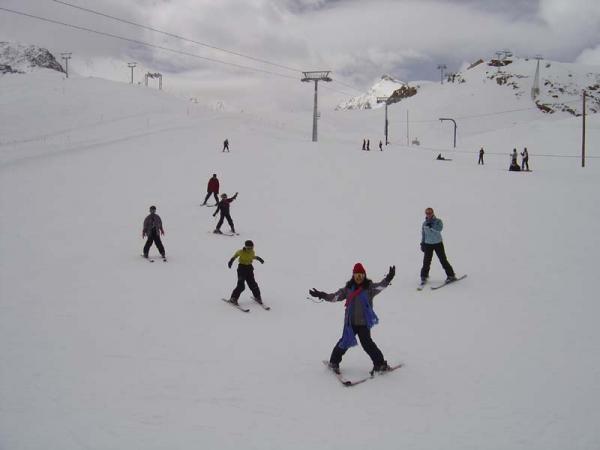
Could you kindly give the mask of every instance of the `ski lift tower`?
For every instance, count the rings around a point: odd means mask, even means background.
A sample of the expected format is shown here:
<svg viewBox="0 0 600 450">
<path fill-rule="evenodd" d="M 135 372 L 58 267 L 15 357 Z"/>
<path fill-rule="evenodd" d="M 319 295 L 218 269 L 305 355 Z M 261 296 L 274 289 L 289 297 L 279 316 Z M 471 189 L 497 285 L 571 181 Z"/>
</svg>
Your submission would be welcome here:
<svg viewBox="0 0 600 450">
<path fill-rule="evenodd" d="M 333 80 L 329 77 L 330 71 L 309 71 L 307 72 L 303 72 L 304 77 L 300 80 L 303 82 L 307 82 L 314 81 L 314 100 L 313 123 L 313 128 L 312 141 L 317 143 L 318 139 L 317 128 L 318 112 L 317 108 L 318 100 L 318 82 L 321 81 L 330 82 Z"/>
<path fill-rule="evenodd" d="M 377 103 L 385 103 L 385 122 L 384 129 L 385 139 L 385 143 L 386 147 L 389 143 L 388 136 L 388 109 L 389 101 L 390 97 L 377 97 L 376 99 Z"/>
<path fill-rule="evenodd" d="M 540 93 L 539 80 L 540 60 L 544 59 L 541 55 L 537 55 L 533 58 L 537 60 L 536 71 L 534 76 L 534 80 L 531 92 L 531 97 L 534 102 L 537 97 L 538 97 Z"/>
</svg>

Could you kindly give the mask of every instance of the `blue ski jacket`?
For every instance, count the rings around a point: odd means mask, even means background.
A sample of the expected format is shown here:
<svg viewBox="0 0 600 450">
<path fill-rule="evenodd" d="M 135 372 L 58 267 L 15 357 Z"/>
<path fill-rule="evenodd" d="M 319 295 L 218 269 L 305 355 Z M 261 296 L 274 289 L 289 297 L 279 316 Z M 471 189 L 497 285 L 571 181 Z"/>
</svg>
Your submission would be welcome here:
<svg viewBox="0 0 600 450">
<path fill-rule="evenodd" d="M 442 220 L 434 216 L 433 218 L 427 219 L 423 222 L 422 229 L 422 238 L 421 242 L 427 244 L 437 244 L 442 242 L 442 237 L 441 232 L 443 228 L 443 224 Z"/>
</svg>

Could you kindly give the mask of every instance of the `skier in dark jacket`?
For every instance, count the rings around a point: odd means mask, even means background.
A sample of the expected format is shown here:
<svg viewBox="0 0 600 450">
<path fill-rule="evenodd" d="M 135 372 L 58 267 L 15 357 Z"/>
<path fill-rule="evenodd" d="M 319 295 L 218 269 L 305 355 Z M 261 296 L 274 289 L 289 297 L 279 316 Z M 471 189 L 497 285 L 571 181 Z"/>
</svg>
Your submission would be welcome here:
<svg viewBox="0 0 600 450">
<path fill-rule="evenodd" d="M 228 139 L 225 139 L 223 143 L 223 150 L 221 151 L 226 152 L 224 151 L 230 152 L 229 147 L 229 143 Z"/>
<path fill-rule="evenodd" d="M 256 302 L 261 304 L 263 304 L 259 287 L 254 278 L 253 260 L 258 260 L 262 265 L 265 261 L 254 253 L 254 243 L 250 240 L 246 240 L 243 248 L 237 251 L 228 262 L 228 267 L 231 268 L 236 258 L 239 258 L 239 262 L 237 270 L 237 275 L 238 279 L 237 284 L 232 293 L 229 301 L 235 304 L 238 304 L 238 300 L 241 293 L 245 288 L 246 282 L 251 291 Z"/>
<path fill-rule="evenodd" d="M 219 200 L 218 196 L 219 192 L 219 181 L 216 174 L 213 174 L 213 175 L 209 180 L 207 187 L 207 193 L 204 201 L 202 205 L 206 205 L 207 202 L 211 194 L 213 194 L 215 199 L 215 205 L 218 204 Z"/>
<path fill-rule="evenodd" d="M 372 361 L 374 371 L 386 371 L 390 368 L 381 351 L 372 339 L 370 329 L 380 321 L 373 310 L 373 298 L 389 285 L 395 274 L 395 266 L 391 266 L 387 275 L 381 282 L 375 283 L 366 277 L 366 272 L 361 263 L 356 263 L 353 269 L 353 277 L 346 285 L 335 292 L 330 294 L 312 288 L 308 293 L 312 296 L 330 302 L 346 300 L 345 307 L 344 327 L 342 336 L 333 349 L 330 358 L 329 365 L 335 372 L 339 374 L 339 365 L 347 349 L 357 344 L 356 335 L 358 335 L 361 345 Z"/>
<path fill-rule="evenodd" d="M 236 192 L 234 196 L 230 198 L 227 198 L 227 194 L 223 193 L 221 196 L 221 201 L 217 205 L 217 207 L 213 215 L 213 217 L 220 213 L 220 218 L 218 223 L 213 233 L 219 234 L 223 234 L 220 230 L 224 220 L 226 218 L 232 233 L 235 233 L 235 229 L 233 221 L 230 215 L 230 203 L 234 201 L 237 197 L 238 193 Z"/>
<path fill-rule="evenodd" d="M 161 219 L 155 212 L 157 207 L 151 206 L 149 209 L 150 214 L 145 219 L 143 223 L 143 229 L 142 236 L 143 238 L 147 237 L 147 241 L 143 249 L 143 257 L 148 258 L 149 251 L 152 243 L 155 243 L 163 259 L 165 258 L 165 251 L 159 235 L 164 235 L 164 231 Z"/>
<path fill-rule="evenodd" d="M 482 146 L 479 152 L 478 166 L 479 164 L 484 165 L 484 149 Z"/>
<path fill-rule="evenodd" d="M 436 217 L 432 208 L 426 208 L 425 213 L 426 218 L 422 225 L 422 232 L 421 249 L 424 253 L 423 264 L 420 275 L 422 284 L 425 283 L 428 277 L 433 254 L 435 252 L 446 273 L 448 282 L 456 280 L 455 273 L 446 256 L 441 234 L 443 228 L 443 224 L 442 220 Z"/>
</svg>

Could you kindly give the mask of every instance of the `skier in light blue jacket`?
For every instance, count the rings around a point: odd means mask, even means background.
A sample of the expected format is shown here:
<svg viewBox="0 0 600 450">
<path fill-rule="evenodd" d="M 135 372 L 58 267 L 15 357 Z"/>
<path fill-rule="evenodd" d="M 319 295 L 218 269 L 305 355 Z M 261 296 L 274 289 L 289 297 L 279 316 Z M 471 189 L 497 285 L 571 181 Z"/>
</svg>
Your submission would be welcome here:
<svg viewBox="0 0 600 450">
<path fill-rule="evenodd" d="M 426 208 L 425 213 L 425 220 L 422 226 L 422 232 L 421 249 L 424 253 L 423 264 L 421 271 L 421 281 L 424 285 L 428 277 L 434 251 L 446 273 L 447 277 L 446 281 L 456 281 L 455 273 L 452 267 L 448 261 L 445 252 L 441 233 L 443 226 L 442 220 L 436 217 L 432 208 Z"/>
</svg>

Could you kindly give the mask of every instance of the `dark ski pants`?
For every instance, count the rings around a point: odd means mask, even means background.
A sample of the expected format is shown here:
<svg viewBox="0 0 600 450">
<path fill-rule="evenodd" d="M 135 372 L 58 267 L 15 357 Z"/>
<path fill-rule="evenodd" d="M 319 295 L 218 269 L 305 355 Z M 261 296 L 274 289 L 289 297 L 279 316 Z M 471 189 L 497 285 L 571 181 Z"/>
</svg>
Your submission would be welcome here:
<svg viewBox="0 0 600 450">
<path fill-rule="evenodd" d="M 238 279 L 237 284 L 234 290 L 232 291 L 231 298 L 237 300 L 242 292 L 245 290 L 245 284 L 247 283 L 255 299 L 261 300 L 261 295 L 259 287 L 255 280 L 254 275 L 254 270 L 252 265 L 247 265 L 239 264 L 237 269 L 237 273 Z"/>
<path fill-rule="evenodd" d="M 448 261 L 445 252 L 443 242 L 435 244 L 424 244 L 424 252 L 423 265 L 421 271 L 421 278 L 428 278 L 433 255 L 434 251 L 445 271 L 447 276 L 455 276 L 454 270 Z"/>
<path fill-rule="evenodd" d="M 221 213 L 219 221 L 216 227 L 217 230 L 220 230 L 225 218 L 227 221 L 233 233 L 235 230 L 234 224 L 231 217 L 229 213 L 224 213 L 226 214 Z"/>
<path fill-rule="evenodd" d="M 523 159 L 521 167 L 522 172 L 523 171 L 527 170 L 527 171 L 531 170 L 529 168 L 528 161 L 527 159 Z M 525 168 L 526 166 L 526 170 Z"/>
<path fill-rule="evenodd" d="M 207 192 L 207 194 L 206 196 L 203 204 L 206 204 L 211 194 L 213 194 L 215 199 L 215 202 L 218 203 L 219 201 L 218 197 L 217 192 Z"/>
<path fill-rule="evenodd" d="M 369 355 L 375 367 L 385 363 L 384 356 L 371 337 L 370 329 L 364 325 L 352 325 L 353 330 L 355 335 L 358 335 L 359 341 L 363 349 Z M 337 342 L 330 356 L 330 363 L 339 365 L 342 360 L 342 358 L 348 349 L 339 348 L 340 341 Z"/>
<path fill-rule="evenodd" d="M 479 166 L 479 164 L 484 165 L 484 163 L 483 156 L 479 156 L 478 164 Z"/>
<path fill-rule="evenodd" d="M 160 238 L 160 234 L 157 230 L 153 230 L 148 234 L 146 243 L 143 249 L 144 256 L 147 256 L 149 252 L 151 245 L 154 243 L 158 249 L 161 255 L 164 256 L 165 254 L 165 250 Z"/>
</svg>

